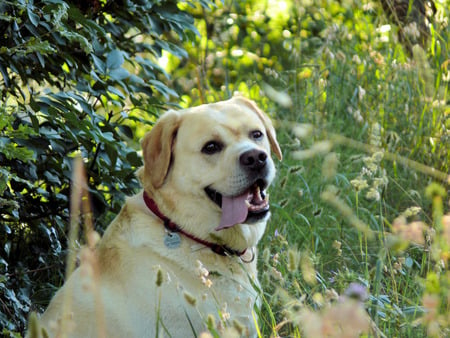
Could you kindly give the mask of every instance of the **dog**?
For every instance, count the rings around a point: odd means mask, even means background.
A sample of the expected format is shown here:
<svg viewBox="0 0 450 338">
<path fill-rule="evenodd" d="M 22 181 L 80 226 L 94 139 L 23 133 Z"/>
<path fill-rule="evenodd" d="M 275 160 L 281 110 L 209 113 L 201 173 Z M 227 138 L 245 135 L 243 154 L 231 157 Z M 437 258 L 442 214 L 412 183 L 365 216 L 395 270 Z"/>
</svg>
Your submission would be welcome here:
<svg viewBox="0 0 450 338">
<path fill-rule="evenodd" d="M 180 110 L 171 110 L 162 115 L 141 141 L 144 165 L 136 172 L 144 188 L 141 192 L 127 199 L 120 212 L 106 230 L 93 252 L 97 264 L 81 263 L 54 297 L 38 323 L 50 337 L 66 336 L 71 337 L 195 337 L 205 331 L 219 335 L 233 331 L 239 335 L 253 337 L 258 334 L 254 308 L 260 306 L 260 287 L 257 276 L 256 259 L 256 245 L 263 235 L 270 213 L 267 189 L 276 174 L 271 152 L 281 161 L 282 155 L 271 120 L 252 101 L 241 96 L 235 96 L 228 100 Z"/>
</svg>

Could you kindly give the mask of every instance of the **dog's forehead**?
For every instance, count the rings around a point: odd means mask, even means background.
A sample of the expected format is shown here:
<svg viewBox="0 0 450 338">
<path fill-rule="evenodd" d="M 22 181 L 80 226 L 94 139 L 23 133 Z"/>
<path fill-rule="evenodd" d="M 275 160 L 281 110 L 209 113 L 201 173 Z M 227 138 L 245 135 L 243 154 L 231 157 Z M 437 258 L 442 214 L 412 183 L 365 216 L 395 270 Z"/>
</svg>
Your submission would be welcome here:
<svg viewBox="0 0 450 338">
<path fill-rule="evenodd" d="M 201 131 L 209 127 L 220 126 L 233 132 L 239 133 L 250 128 L 262 128 L 264 127 L 263 123 L 256 113 L 249 108 L 238 104 L 220 102 L 218 103 L 204 105 L 189 109 L 182 117 L 182 126 L 187 126 L 190 130 L 197 129 Z"/>
</svg>

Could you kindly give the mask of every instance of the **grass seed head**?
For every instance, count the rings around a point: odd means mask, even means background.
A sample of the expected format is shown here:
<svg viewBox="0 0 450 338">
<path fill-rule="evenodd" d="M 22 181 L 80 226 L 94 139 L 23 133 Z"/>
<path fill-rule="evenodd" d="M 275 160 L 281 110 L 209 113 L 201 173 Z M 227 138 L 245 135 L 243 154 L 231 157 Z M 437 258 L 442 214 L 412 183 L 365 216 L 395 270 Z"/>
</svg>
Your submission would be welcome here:
<svg viewBox="0 0 450 338">
<path fill-rule="evenodd" d="M 161 268 L 160 267 L 157 271 L 156 280 L 156 285 L 157 287 L 161 286 L 161 285 L 163 282 L 163 273 Z"/>
<path fill-rule="evenodd" d="M 211 314 L 210 313 L 207 317 L 207 327 L 210 329 L 214 329 L 216 328 L 216 324 L 215 317 Z"/>
<path fill-rule="evenodd" d="M 185 291 L 183 294 L 183 295 L 185 299 L 191 306 L 195 307 L 197 303 L 197 299 L 191 294 L 189 292 Z"/>
</svg>

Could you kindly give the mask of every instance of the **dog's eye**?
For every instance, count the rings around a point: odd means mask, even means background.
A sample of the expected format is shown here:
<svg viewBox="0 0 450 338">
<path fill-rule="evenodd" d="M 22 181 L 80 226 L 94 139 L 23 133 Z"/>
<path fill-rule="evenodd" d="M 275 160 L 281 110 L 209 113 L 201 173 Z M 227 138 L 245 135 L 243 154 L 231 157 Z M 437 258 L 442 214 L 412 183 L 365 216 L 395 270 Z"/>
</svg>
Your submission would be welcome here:
<svg viewBox="0 0 450 338">
<path fill-rule="evenodd" d="M 253 139 L 257 140 L 261 139 L 264 135 L 260 130 L 255 130 L 250 132 L 250 137 Z"/>
<path fill-rule="evenodd" d="M 205 154 L 210 155 L 220 152 L 223 148 L 223 144 L 219 142 L 215 141 L 209 141 L 211 142 L 207 142 L 203 147 L 201 151 Z"/>
</svg>

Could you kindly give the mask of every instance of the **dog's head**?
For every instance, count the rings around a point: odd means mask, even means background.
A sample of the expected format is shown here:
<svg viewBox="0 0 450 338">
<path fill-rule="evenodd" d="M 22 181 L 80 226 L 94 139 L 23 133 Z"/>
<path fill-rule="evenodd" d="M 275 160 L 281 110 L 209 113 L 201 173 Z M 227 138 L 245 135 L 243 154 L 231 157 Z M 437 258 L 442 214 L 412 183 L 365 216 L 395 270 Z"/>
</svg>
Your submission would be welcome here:
<svg viewBox="0 0 450 338">
<path fill-rule="evenodd" d="M 250 100 L 238 96 L 229 100 L 178 111 L 170 111 L 164 114 L 142 141 L 144 166 L 140 173 L 144 188 L 154 199 L 163 213 L 182 228 L 196 236 L 205 239 L 218 238 L 230 247 L 240 249 L 255 245 L 262 236 L 269 213 L 269 204 L 266 190 L 274 178 L 275 172 L 274 164 L 270 155 L 271 151 L 281 160 L 282 156 L 272 124 L 267 116 Z"/>
</svg>

